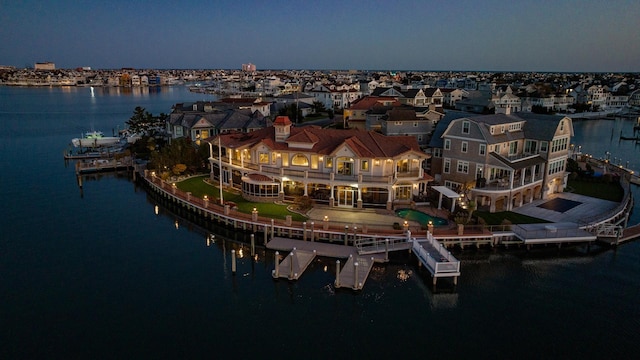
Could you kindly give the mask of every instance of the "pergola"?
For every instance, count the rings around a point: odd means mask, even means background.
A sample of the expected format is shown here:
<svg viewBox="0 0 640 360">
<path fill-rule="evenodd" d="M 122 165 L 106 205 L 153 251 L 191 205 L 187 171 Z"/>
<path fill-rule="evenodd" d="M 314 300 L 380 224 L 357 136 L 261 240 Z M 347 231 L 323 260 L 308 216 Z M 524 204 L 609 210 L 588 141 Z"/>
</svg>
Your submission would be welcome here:
<svg viewBox="0 0 640 360">
<path fill-rule="evenodd" d="M 439 192 L 440 194 L 439 193 L 438 209 L 442 209 L 442 201 L 443 195 L 451 199 L 456 199 L 460 197 L 460 194 L 459 194 L 445 186 L 433 186 L 432 189 Z M 452 201 L 451 209 L 451 213 L 453 213 L 455 209 L 455 201 Z"/>
</svg>

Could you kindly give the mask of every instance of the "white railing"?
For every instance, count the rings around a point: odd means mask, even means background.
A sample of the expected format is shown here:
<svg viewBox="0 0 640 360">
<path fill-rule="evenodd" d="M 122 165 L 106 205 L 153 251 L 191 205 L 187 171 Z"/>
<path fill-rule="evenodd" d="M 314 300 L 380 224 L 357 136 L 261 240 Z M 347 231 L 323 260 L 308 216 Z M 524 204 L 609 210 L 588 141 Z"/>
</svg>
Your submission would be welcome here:
<svg viewBox="0 0 640 360">
<path fill-rule="evenodd" d="M 432 271 L 434 275 L 450 273 L 455 274 L 459 274 L 460 270 L 460 261 L 458 260 L 440 243 L 429 233 L 427 233 L 427 237 L 425 241 L 431 245 L 437 252 L 440 257 L 446 261 L 438 261 L 422 246 L 418 240 L 414 239 L 413 242 L 412 249 L 421 261 Z"/>
<path fill-rule="evenodd" d="M 392 251 L 404 249 L 408 249 L 408 244 L 406 236 L 388 236 L 384 237 L 380 236 L 373 236 L 371 237 L 365 237 L 359 238 L 354 242 L 354 246 L 356 247 L 359 254 L 368 254 L 379 253 L 387 251 Z"/>
</svg>

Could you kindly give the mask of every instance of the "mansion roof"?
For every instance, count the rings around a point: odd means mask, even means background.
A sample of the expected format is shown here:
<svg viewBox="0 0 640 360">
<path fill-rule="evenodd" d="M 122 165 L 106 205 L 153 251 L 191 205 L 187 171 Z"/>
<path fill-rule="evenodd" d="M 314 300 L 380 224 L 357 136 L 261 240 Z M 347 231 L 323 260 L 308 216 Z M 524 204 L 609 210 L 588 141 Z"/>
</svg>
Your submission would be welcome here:
<svg viewBox="0 0 640 360">
<path fill-rule="evenodd" d="M 330 155 L 343 146 L 347 146 L 358 156 L 364 158 L 380 158 L 385 159 L 398 157 L 409 152 L 416 152 L 426 157 L 427 155 L 422 152 L 416 138 L 412 136 L 386 136 L 374 131 L 366 131 L 355 129 L 342 130 L 338 129 L 325 129 L 315 126 L 291 127 L 289 136 L 285 142 L 276 142 L 275 137 L 275 127 L 271 126 L 248 133 L 231 133 L 219 135 L 215 138 L 206 139 L 215 145 L 219 137 L 223 147 L 234 149 L 251 148 L 261 144 L 269 148 L 273 151 L 292 151 L 322 155 Z M 290 146 L 289 142 L 297 144 L 308 144 L 309 147 Z"/>
</svg>

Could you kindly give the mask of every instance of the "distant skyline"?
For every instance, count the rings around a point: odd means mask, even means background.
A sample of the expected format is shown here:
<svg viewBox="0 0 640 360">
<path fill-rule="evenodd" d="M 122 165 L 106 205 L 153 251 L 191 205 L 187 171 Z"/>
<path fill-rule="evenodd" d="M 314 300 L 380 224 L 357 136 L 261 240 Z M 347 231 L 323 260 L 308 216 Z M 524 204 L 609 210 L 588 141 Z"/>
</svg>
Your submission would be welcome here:
<svg viewBox="0 0 640 360">
<path fill-rule="evenodd" d="M 70 1 L 0 0 L 0 65 L 31 67 L 37 62 L 51 61 L 59 68 L 90 67 L 94 69 L 144 68 L 173 69 L 239 69 L 243 63 L 254 63 L 258 69 L 454 70 L 469 71 L 613 72 L 640 72 L 640 2 L 636 0 L 584 1 L 551 0 L 525 1 L 378 1 L 331 0 L 319 1 L 226 1 L 187 0 L 183 2 L 127 0 L 95 1 Z"/>
</svg>

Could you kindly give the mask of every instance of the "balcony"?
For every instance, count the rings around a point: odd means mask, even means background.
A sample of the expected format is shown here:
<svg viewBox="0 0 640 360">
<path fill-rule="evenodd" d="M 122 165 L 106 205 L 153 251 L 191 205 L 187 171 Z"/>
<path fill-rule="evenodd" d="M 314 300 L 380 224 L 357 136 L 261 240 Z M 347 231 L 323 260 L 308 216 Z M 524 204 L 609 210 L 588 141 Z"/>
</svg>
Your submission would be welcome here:
<svg viewBox="0 0 640 360">
<path fill-rule="evenodd" d="M 523 183 L 520 177 L 514 177 L 513 186 L 510 185 L 509 178 L 503 178 L 491 180 L 484 184 L 476 184 L 479 185 L 473 188 L 473 192 L 478 193 L 494 193 L 506 191 L 511 191 L 520 190 L 529 186 L 541 184 L 543 179 L 541 174 L 536 174 L 534 178 L 530 176 L 526 176 Z"/>
<path fill-rule="evenodd" d="M 234 158 L 230 163 L 228 158 L 222 157 L 222 163 L 226 165 L 238 170 L 250 170 L 258 172 L 271 177 L 286 177 L 294 181 L 303 181 L 307 180 L 312 181 L 341 181 L 353 183 L 373 184 L 384 185 L 393 185 L 395 179 L 403 179 L 418 178 L 420 175 L 420 170 L 407 171 L 394 173 L 386 175 L 346 174 L 342 174 L 330 172 L 322 172 L 318 170 L 299 170 L 274 166 L 265 164 L 258 165 L 247 162 L 242 162 Z M 218 161 L 215 157 L 213 163 L 217 165 Z"/>
</svg>

